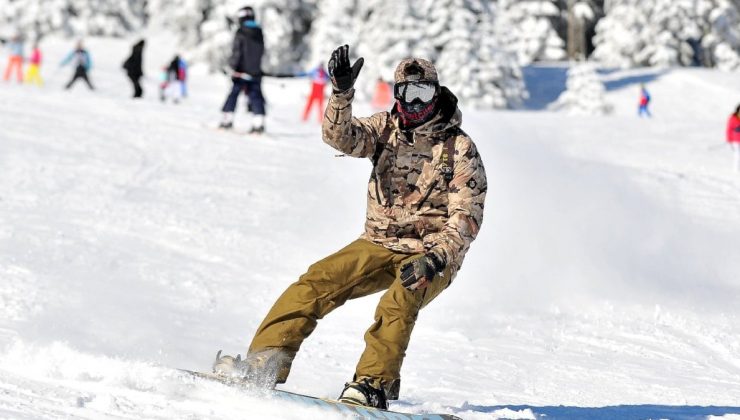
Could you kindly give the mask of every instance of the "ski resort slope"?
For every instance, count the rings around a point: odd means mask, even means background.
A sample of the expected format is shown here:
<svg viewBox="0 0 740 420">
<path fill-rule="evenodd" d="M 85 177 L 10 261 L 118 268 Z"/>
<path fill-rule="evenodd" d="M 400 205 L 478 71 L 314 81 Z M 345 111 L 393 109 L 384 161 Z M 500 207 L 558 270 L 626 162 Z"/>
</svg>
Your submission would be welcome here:
<svg viewBox="0 0 740 420">
<path fill-rule="evenodd" d="M 343 157 L 322 142 L 316 118 L 304 123 L 299 119 L 310 84 L 305 80 L 265 80 L 268 137 L 252 138 L 213 130 L 229 81 L 192 69 L 189 98 L 178 106 L 157 101 L 155 72 L 170 58 L 165 46 L 146 49 L 145 99 L 134 102 L 120 65 L 129 52 L 130 42 L 94 38 L 87 41 L 95 63 L 91 77 L 99 90 L 90 93 L 82 84 L 63 92 L 69 69 L 54 69 L 69 43 L 47 41 L 46 87 L 0 84 L 0 419 L 124 419 L 333 418 L 329 414 L 185 377 L 174 368 L 209 370 L 217 350 L 242 354 L 272 301 L 312 263 L 356 239 L 363 226 L 369 161 Z M 484 225 L 453 285 L 421 313 L 403 367 L 401 398 L 391 408 L 406 412 L 447 412 L 469 419 L 669 418 L 674 419 L 735 418 L 740 414 L 740 245 L 740 174 L 731 171 L 732 156 L 723 142 L 725 120 L 739 100 L 740 78 L 713 70 L 606 72 L 608 96 L 616 108 L 613 116 L 584 118 L 544 112 L 464 110 L 463 127 L 477 143 L 490 181 Z M 327 317 L 303 345 L 284 390 L 335 398 L 354 370 L 379 295 L 350 302 Z M 654 98 L 652 120 L 636 118 L 639 82 L 646 82 Z M 355 107 L 356 116 L 373 112 L 362 100 Z M 246 127 L 243 110 L 235 124 Z"/>
</svg>

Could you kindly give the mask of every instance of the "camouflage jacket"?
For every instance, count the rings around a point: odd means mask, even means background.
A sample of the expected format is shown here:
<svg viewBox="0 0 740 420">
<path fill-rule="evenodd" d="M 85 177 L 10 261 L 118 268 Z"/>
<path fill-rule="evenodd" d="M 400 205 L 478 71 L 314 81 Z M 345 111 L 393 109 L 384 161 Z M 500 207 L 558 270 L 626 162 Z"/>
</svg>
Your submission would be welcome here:
<svg viewBox="0 0 740 420">
<path fill-rule="evenodd" d="M 361 237 L 395 251 L 405 253 L 433 252 L 444 261 L 454 274 L 460 269 L 465 254 L 481 227 L 487 183 L 484 167 L 476 147 L 470 137 L 460 129 L 461 114 L 457 106 L 457 98 L 444 86 L 439 101 L 440 111 L 428 122 L 410 131 L 400 130 L 397 112 L 380 112 L 366 118 L 352 118 L 353 90 L 332 95 L 327 106 L 322 126 L 323 141 L 349 156 L 376 159 L 368 186 L 368 198 L 365 230 Z M 443 153 L 448 149 L 445 144 L 450 135 L 454 137 L 454 156 L 446 161 L 453 170 L 451 178 L 443 176 Z"/>
</svg>

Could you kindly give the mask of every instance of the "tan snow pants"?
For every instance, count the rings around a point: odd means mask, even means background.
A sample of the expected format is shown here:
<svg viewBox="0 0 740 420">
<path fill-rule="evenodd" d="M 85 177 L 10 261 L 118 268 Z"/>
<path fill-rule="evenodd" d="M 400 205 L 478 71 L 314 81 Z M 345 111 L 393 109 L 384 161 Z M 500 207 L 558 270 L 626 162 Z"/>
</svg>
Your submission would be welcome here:
<svg viewBox="0 0 740 420">
<path fill-rule="evenodd" d="M 250 354 L 273 348 L 280 348 L 288 354 L 290 360 L 278 378 L 278 383 L 285 382 L 293 358 L 303 342 L 315 329 L 317 321 L 348 300 L 365 296 L 385 290 L 376 309 L 374 322 L 365 334 L 366 347 L 356 368 L 355 378 L 370 378 L 376 386 L 383 386 L 389 399 L 397 399 L 400 382 L 400 370 L 419 310 L 431 301 L 451 283 L 450 269 L 435 278 L 427 288 L 411 292 L 405 289 L 398 279 L 400 267 L 406 262 L 420 256 L 395 252 L 366 240 L 358 239 L 339 251 L 310 266 L 307 272 L 285 290 L 274 304 L 258 329 L 249 348 Z"/>
</svg>

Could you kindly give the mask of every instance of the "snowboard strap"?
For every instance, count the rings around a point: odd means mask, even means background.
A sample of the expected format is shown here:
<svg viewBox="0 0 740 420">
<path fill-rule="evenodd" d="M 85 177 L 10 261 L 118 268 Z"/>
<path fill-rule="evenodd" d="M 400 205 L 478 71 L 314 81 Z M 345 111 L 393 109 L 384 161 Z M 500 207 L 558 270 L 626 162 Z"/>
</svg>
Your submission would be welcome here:
<svg viewBox="0 0 740 420">
<path fill-rule="evenodd" d="M 372 158 L 373 167 L 375 168 L 384 149 L 390 138 L 392 128 L 390 124 L 386 123 L 386 124 L 378 140 L 377 140 Z"/>
</svg>

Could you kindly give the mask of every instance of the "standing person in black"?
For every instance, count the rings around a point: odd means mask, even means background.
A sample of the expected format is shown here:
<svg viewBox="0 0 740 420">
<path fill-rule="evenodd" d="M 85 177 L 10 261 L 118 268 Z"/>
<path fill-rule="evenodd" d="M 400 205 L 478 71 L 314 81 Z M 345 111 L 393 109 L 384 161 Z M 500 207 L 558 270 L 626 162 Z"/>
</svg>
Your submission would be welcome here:
<svg viewBox="0 0 740 420">
<path fill-rule="evenodd" d="M 261 63 L 264 52 L 264 44 L 262 28 L 255 22 L 255 13 L 252 7 L 242 7 L 238 12 L 239 28 L 235 35 L 232 47 L 232 52 L 228 62 L 232 70 L 232 88 L 222 109 L 223 119 L 219 127 L 225 129 L 233 129 L 234 112 L 240 92 L 244 91 L 248 98 L 247 110 L 253 114 L 250 133 L 264 133 L 265 103 L 261 88 L 261 80 L 262 76 Z"/>
<path fill-rule="evenodd" d="M 132 53 L 124 63 L 122 67 L 124 68 L 133 86 L 134 90 L 133 98 L 141 98 L 143 95 L 143 90 L 140 84 L 140 80 L 143 76 L 142 63 L 143 59 L 142 58 L 145 41 L 142 39 L 135 44 L 132 49 Z"/>
</svg>

